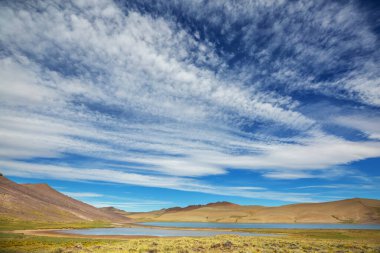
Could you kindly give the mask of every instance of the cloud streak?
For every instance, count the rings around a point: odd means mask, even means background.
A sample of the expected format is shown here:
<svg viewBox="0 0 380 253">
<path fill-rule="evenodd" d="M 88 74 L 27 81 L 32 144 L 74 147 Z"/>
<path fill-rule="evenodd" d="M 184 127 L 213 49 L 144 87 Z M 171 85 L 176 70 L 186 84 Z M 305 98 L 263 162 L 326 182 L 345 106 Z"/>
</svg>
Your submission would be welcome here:
<svg viewBox="0 0 380 253">
<path fill-rule="evenodd" d="M 198 192 L 226 196 L 239 196 L 249 198 L 270 199 L 295 202 L 308 202 L 315 201 L 310 194 L 304 193 L 285 193 L 268 191 L 261 187 L 235 187 L 211 185 L 198 180 L 186 178 L 151 175 L 146 175 L 113 170 L 101 169 L 90 169 L 67 167 L 52 165 L 34 164 L 19 162 L 7 162 L 1 161 L 0 165 L 3 169 L 4 173 L 11 176 L 30 178 L 40 178 L 61 180 L 74 181 L 104 182 L 133 185 L 149 187 L 154 187 L 171 189 L 183 191 Z"/>
</svg>

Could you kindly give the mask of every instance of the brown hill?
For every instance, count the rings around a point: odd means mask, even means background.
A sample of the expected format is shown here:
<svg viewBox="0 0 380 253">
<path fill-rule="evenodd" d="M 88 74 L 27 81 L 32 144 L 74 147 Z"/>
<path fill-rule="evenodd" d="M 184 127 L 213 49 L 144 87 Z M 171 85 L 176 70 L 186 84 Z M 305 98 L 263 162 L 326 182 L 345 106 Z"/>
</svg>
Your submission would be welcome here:
<svg viewBox="0 0 380 253">
<path fill-rule="evenodd" d="M 209 207 L 226 207 L 228 206 L 233 207 L 233 206 L 237 207 L 240 205 L 236 204 L 230 202 L 223 201 L 219 202 L 209 203 L 204 206 Z"/>
<path fill-rule="evenodd" d="M 111 207 L 105 207 L 97 208 L 100 210 L 111 215 L 115 215 L 114 214 L 123 216 L 124 217 L 125 217 L 131 213 L 129 212 L 127 212 L 123 210 L 118 209 L 114 207 L 110 206 Z"/>
<path fill-rule="evenodd" d="M 355 198 L 331 202 L 318 203 L 296 204 L 275 207 L 253 206 L 243 206 L 227 202 L 219 202 L 202 205 L 193 205 L 185 207 L 177 207 L 148 212 L 130 213 L 111 207 L 97 208 L 67 196 L 55 190 L 46 184 L 18 184 L 0 175 L 0 218 L 9 218 L 25 220 L 60 222 L 97 221 L 103 221 L 121 223 L 131 222 L 131 218 L 138 221 L 183 221 L 216 222 L 259 223 L 375 223 L 380 224 L 380 201 L 376 200 Z"/>
<path fill-rule="evenodd" d="M 13 219 L 24 220 L 59 222 L 102 221 L 123 223 L 131 220 L 122 215 L 115 212 L 108 212 L 74 199 L 55 190 L 46 184 L 18 184 L 0 175 L 0 218 L 9 218 Z"/>
<path fill-rule="evenodd" d="M 226 202 L 211 203 L 206 205 L 195 205 L 182 208 L 178 207 L 143 213 L 136 213 L 128 215 L 130 218 L 141 221 L 183 221 L 206 222 L 224 222 L 247 223 L 375 223 L 380 224 L 380 201 L 376 200 L 355 198 L 331 202 L 318 203 L 296 204 L 275 207 L 253 206 L 242 206 Z"/>
</svg>

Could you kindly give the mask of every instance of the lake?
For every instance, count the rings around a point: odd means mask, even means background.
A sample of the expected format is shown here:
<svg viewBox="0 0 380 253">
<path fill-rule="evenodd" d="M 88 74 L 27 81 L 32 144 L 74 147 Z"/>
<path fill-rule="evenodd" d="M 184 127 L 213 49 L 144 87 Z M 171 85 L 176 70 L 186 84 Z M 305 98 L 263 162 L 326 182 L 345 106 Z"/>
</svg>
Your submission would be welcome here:
<svg viewBox="0 0 380 253">
<path fill-rule="evenodd" d="M 146 222 L 139 224 L 153 226 L 157 226 L 157 228 L 145 227 L 117 228 L 104 228 L 80 229 L 62 230 L 61 232 L 65 233 L 85 235 L 134 235 L 157 236 L 163 237 L 180 236 L 211 236 L 227 234 L 246 236 L 276 236 L 272 234 L 225 231 L 191 230 L 179 229 L 182 228 L 196 228 L 225 229 L 253 228 L 280 229 L 361 229 L 380 230 L 380 224 L 305 224 L 265 223 L 213 223 L 191 222 Z M 163 229 L 158 227 L 172 227 L 169 229 Z"/>
<path fill-rule="evenodd" d="M 253 228 L 276 229 L 361 229 L 380 230 L 380 224 L 305 224 L 297 223 L 293 224 L 277 223 L 223 223 L 189 222 L 146 222 L 141 224 L 145 225 L 156 226 L 170 227 L 185 228 L 243 228 Z"/>
<path fill-rule="evenodd" d="M 254 233 L 250 233 L 227 231 L 217 231 L 195 230 L 171 229 L 149 228 L 134 227 L 132 228 L 101 228 L 85 229 L 81 229 L 61 230 L 60 232 L 64 233 L 86 235 L 134 235 L 157 236 L 167 237 L 174 236 L 211 236 L 227 234 L 231 235 L 250 236 L 275 236 L 270 234 Z"/>
</svg>

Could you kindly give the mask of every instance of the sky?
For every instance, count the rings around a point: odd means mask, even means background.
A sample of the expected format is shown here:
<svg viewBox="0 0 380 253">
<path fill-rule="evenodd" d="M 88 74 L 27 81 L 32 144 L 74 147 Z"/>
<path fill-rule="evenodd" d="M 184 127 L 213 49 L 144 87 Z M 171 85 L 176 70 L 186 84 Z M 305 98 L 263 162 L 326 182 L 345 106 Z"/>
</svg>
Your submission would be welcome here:
<svg viewBox="0 0 380 253">
<path fill-rule="evenodd" d="M 216 1 L 196 0 L 123 0 L 30 1 L 6 0 L 0 2 L 0 172 L 18 183 L 47 183 L 63 193 L 98 207 L 112 206 L 129 211 L 145 211 L 219 201 L 228 201 L 245 205 L 262 205 L 275 206 L 293 203 L 331 201 L 356 197 L 380 199 L 380 171 L 380 7 L 378 1 L 330 1 L 220 0 Z"/>
</svg>

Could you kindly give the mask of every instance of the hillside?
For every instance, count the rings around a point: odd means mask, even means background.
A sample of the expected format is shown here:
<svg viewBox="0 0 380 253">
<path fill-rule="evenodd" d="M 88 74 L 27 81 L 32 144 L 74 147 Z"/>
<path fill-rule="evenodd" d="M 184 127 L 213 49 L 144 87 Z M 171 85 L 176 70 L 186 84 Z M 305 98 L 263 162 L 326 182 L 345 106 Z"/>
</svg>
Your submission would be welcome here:
<svg viewBox="0 0 380 253">
<path fill-rule="evenodd" d="M 37 221 L 50 222 L 72 222 L 95 221 L 115 222 L 122 223 L 131 221 L 123 215 L 94 207 L 65 195 L 55 190 L 46 184 L 18 184 L 0 175 L 0 219 L 11 219 Z"/>
<path fill-rule="evenodd" d="M 120 223 L 135 221 L 177 221 L 214 222 L 255 223 L 375 223 L 380 224 L 380 201 L 376 200 L 355 198 L 331 202 L 317 203 L 295 204 L 276 207 L 254 206 L 243 206 L 227 202 L 210 203 L 205 205 L 193 205 L 185 207 L 174 207 L 150 212 L 130 213 L 111 207 L 97 208 L 67 196 L 55 190 L 46 184 L 18 184 L 0 175 L 0 219 L 11 219 L 50 222 L 68 222 L 101 221 Z"/>
<path fill-rule="evenodd" d="M 211 203 L 206 205 L 195 205 L 182 208 L 178 207 L 143 213 L 134 213 L 127 216 L 140 221 L 179 221 L 210 222 L 260 223 L 375 223 L 380 224 L 380 201 L 376 200 L 355 198 L 331 202 L 318 203 L 296 204 L 275 207 L 253 206 L 242 206 L 226 202 Z"/>
<path fill-rule="evenodd" d="M 116 215 L 125 217 L 129 215 L 130 213 L 123 210 L 121 210 L 111 206 L 112 207 L 105 207 L 97 208 L 103 212 L 107 213 L 111 215 Z"/>
</svg>

